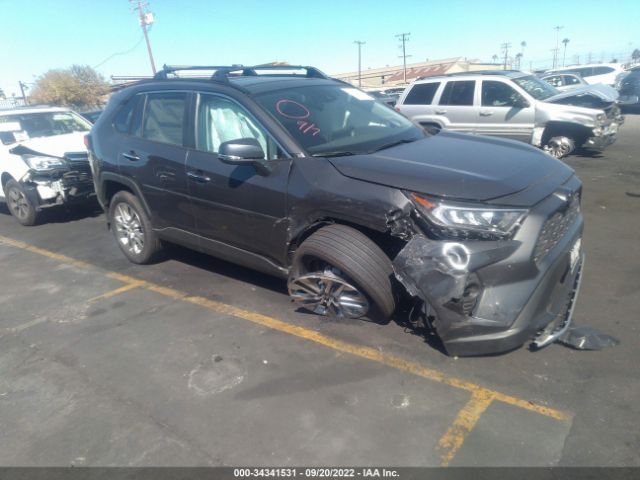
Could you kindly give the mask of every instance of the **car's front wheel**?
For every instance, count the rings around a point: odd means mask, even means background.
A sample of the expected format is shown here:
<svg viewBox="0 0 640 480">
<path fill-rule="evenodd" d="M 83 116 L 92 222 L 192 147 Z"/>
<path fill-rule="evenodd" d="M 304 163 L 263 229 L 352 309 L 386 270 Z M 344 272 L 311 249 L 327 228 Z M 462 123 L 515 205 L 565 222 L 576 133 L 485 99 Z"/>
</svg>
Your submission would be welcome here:
<svg viewBox="0 0 640 480">
<path fill-rule="evenodd" d="M 36 224 L 38 218 L 38 213 L 35 207 L 28 197 L 24 190 L 19 183 L 12 179 L 6 183 L 4 188 L 7 205 L 10 212 L 23 226 L 32 226 Z"/>
<path fill-rule="evenodd" d="M 288 283 L 289 294 L 295 303 L 317 314 L 349 319 L 362 318 L 380 322 L 387 321 L 396 308 L 391 281 L 393 270 L 389 258 L 377 245 L 361 232 L 348 226 L 334 224 L 322 228 L 305 240 L 296 251 Z"/>
<path fill-rule="evenodd" d="M 543 146 L 543 149 L 545 152 L 558 159 L 564 158 L 574 151 L 576 147 L 576 142 L 572 137 L 561 135 L 557 135 L 549 138 Z"/>
<path fill-rule="evenodd" d="M 137 197 L 129 192 L 120 190 L 111 200 L 109 210 L 109 216 L 111 227 L 120 249 L 131 262 L 139 264 L 147 264 L 153 261 L 162 248 L 161 243 L 153 229 L 150 221 Z"/>
</svg>

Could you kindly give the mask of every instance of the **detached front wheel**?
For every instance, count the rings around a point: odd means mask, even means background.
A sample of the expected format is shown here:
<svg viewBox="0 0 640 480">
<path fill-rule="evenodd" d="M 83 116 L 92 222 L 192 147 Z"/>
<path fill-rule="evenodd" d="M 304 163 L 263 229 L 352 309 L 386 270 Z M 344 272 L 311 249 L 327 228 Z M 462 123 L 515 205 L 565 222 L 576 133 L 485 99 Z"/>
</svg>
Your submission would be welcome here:
<svg viewBox="0 0 640 480">
<path fill-rule="evenodd" d="M 7 205 L 10 212 L 18 221 L 20 223 L 25 226 L 32 226 L 36 224 L 38 215 L 35 207 L 29 199 L 23 188 L 14 179 L 9 180 L 5 186 L 5 193 Z"/>
<path fill-rule="evenodd" d="M 575 150 L 576 146 L 575 140 L 571 137 L 559 135 L 559 136 L 551 136 L 543 146 L 543 150 L 547 153 L 556 158 L 559 159 L 563 158 L 567 156 Z"/>
<path fill-rule="evenodd" d="M 300 306 L 317 314 L 350 319 L 362 318 L 382 323 L 388 320 L 395 310 L 395 303 L 391 281 L 393 270 L 390 260 L 382 250 L 364 234 L 354 228 L 335 224 L 320 229 L 305 240 L 296 252 L 288 282 L 288 290 L 293 301 Z"/>
</svg>

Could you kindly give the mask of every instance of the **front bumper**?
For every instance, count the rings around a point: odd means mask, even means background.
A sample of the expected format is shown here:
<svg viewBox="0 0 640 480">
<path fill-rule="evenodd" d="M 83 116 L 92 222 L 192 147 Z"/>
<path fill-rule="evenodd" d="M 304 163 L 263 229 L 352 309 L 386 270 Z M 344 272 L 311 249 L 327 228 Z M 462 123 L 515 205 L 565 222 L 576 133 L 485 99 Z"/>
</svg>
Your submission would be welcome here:
<svg viewBox="0 0 640 480">
<path fill-rule="evenodd" d="M 618 115 L 615 120 L 604 126 L 598 127 L 593 130 L 594 135 L 590 137 L 585 141 L 584 146 L 588 148 L 598 149 L 601 150 L 614 143 L 617 139 L 618 132 L 620 127 L 624 122 L 624 118 L 622 115 Z"/>
<path fill-rule="evenodd" d="M 53 175 L 47 175 L 30 173 L 21 180 L 21 184 L 28 198 L 37 210 L 53 206 L 83 201 L 94 195 L 94 186 L 90 175 L 80 172 L 69 171 L 71 172 L 58 172 Z"/>
<path fill-rule="evenodd" d="M 494 354 L 508 351 L 519 347 L 529 340 L 548 332 L 554 335 L 568 324 L 577 293 L 582 267 L 582 253 L 576 249 L 583 232 L 583 220 L 579 210 L 569 216 L 570 207 L 562 207 L 566 202 L 553 194 L 534 207 L 513 240 L 447 242 L 431 240 L 421 235 L 415 236 L 394 260 L 394 270 L 398 279 L 411 294 L 424 300 L 428 319 L 436 331 L 449 355 L 460 356 Z M 550 243 L 540 243 L 545 229 L 559 229 L 558 223 L 549 224 L 549 220 L 565 210 L 569 222 Z M 576 195 L 580 186 L 573 185 L 572 189 Z"/>
</svg>

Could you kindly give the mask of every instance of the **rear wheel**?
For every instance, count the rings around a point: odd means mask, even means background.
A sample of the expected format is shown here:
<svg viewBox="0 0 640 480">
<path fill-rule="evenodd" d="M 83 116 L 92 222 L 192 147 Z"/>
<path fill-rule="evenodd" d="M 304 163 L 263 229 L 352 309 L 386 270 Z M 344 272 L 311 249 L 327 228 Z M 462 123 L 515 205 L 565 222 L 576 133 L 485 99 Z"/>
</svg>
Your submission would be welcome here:
<svg viewBox="0 0 640 480">
<path fill-rule="evenodd" d="M 38 215 L 36 209 L 27 196 L 24 190 L 19 183 L 12 179 L 5 184 L 5 192 L 8 209 L 13 216 L 24 226 L 32 226 L 36 224 Z"/>
<path fill-rule="evenodd" d="M 394 311 L 395 307 L 391 278 L 393 272 L 391 262 L 384 252 L 364 234 L 353 228 L 337 224 L 322 228 L 305 240 L 296 252 L 288 284 L 289 295 L 298 305 L 317 314 L 349 319 L 364 318 L 381 323 L 388 320 Z"/>
<path fill-rule="evenodd" d="M 120 191 L 114 195 L 110 203 L 109 217 L 114 235 L 121 250 L 131 262 L 139 264 L 151 263 L 156 257 L 162 248 L 161 243 L 153 229 L 150 221 L 145 213 L 139 200 L 132 194 L 126 191 Z"/>
</svg>

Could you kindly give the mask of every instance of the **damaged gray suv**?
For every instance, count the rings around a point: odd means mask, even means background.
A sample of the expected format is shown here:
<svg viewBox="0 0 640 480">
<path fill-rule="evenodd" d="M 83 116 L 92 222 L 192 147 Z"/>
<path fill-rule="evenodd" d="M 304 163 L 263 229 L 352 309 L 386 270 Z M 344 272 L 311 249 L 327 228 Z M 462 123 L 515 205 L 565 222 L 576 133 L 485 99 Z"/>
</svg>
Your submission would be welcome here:
<svg viewBox="0 0 640 480">
<path fill-rule="evenodd" d="M 153 78 L 116 93 L 93 128 L 88 141 L 96 190 L 119 248 L 133 263 L 151 263 L 165 242 L 176 243 L 287 279 L 290 296 L 297 305 L 318 314 L 353 319 L 389 320 L 411 296 L 425 325 L 435 331 L 450 355 L 476 355 L 509 351 L 531 340 L 539 347 L 554 341 L 568 328 L 579 288 L 583 257 L 581 246 L 583 221 L 580 209 L 581 183 L 570 167 L 529 145 L 444 131 L 432 136 L 387 106 L 349 84 L 329 78 L 313 67 L 188 67 L 192 70 L 213 72 L 205 78 L 180 77 L 181 69 L 166 67 Z"/>
</svg>

